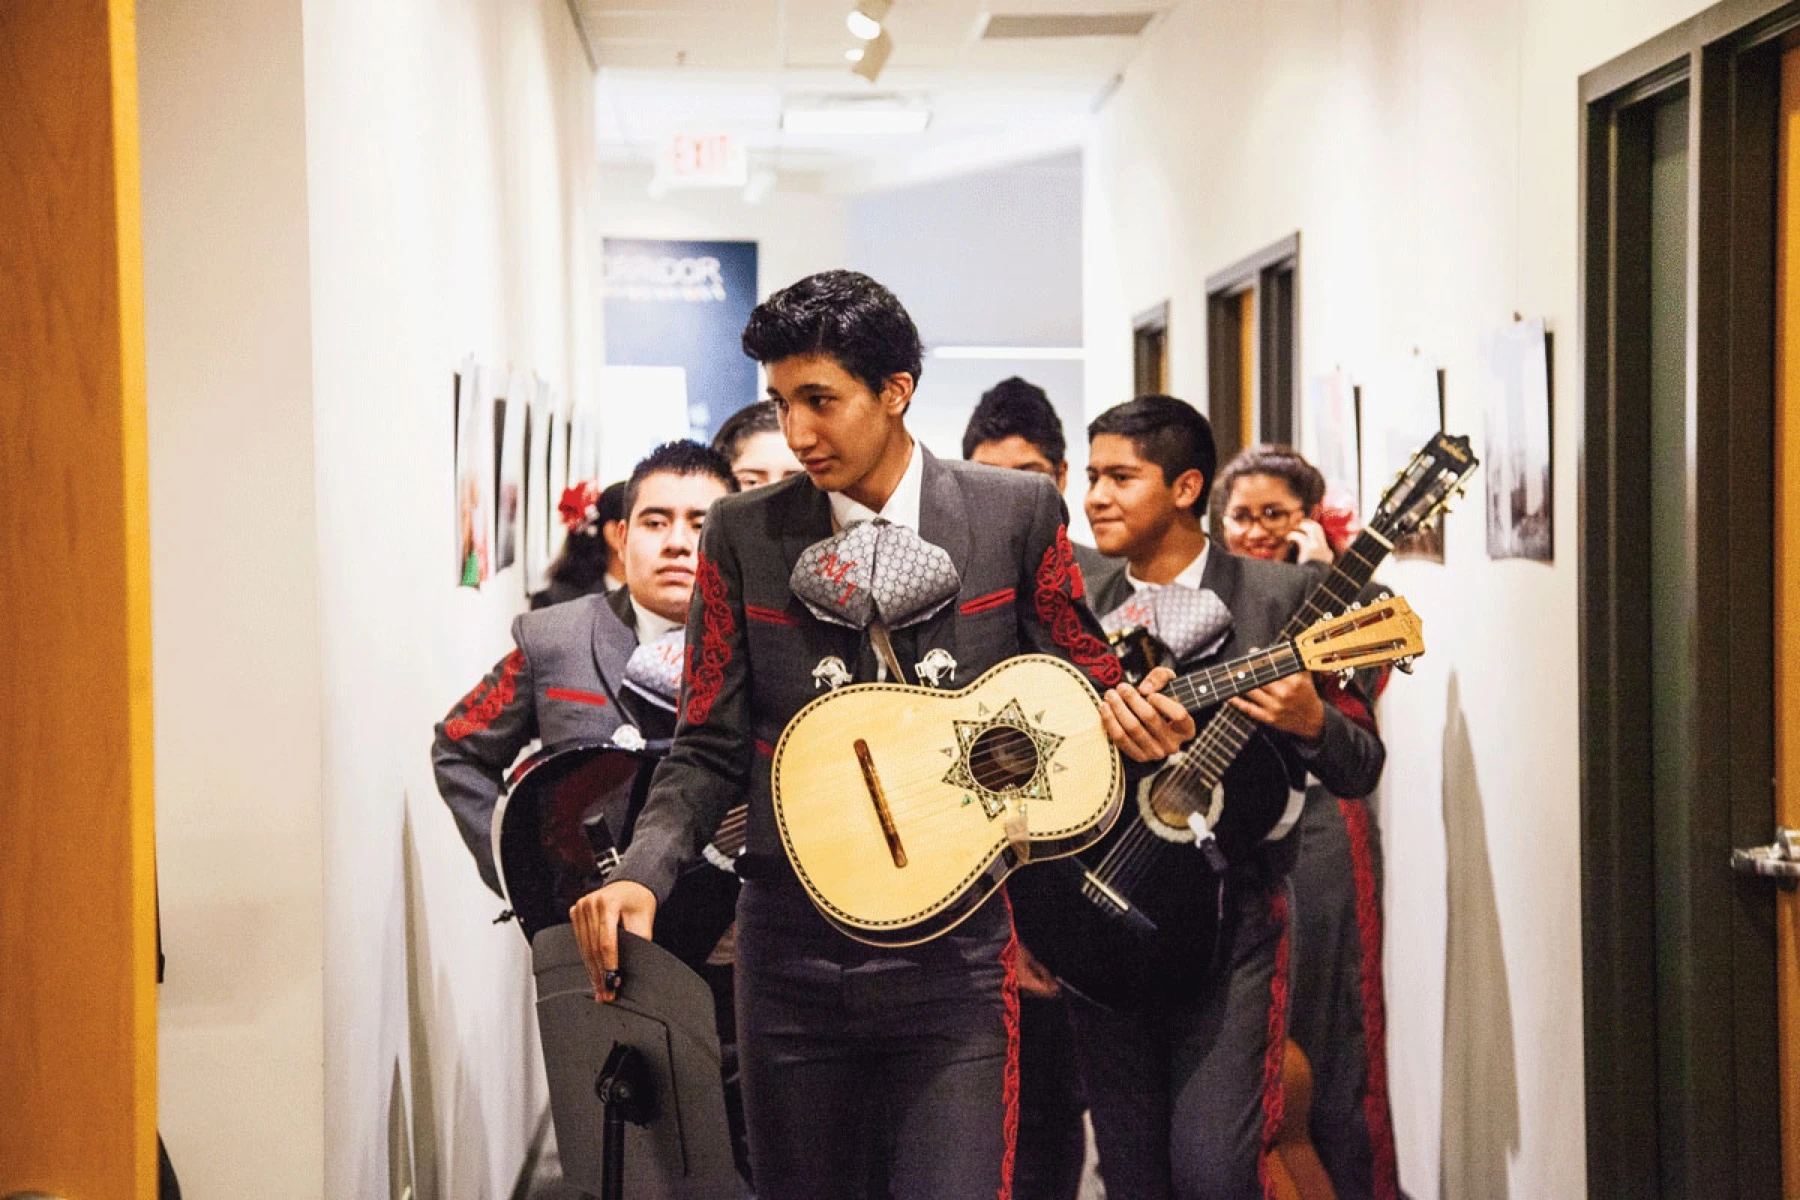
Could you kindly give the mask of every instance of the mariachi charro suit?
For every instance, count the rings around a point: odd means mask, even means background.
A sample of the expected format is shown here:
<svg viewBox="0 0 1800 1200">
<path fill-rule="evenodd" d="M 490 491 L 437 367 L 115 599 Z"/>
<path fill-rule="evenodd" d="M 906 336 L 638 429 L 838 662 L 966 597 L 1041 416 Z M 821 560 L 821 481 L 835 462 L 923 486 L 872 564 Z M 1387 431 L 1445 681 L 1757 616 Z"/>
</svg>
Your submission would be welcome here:
<svg viewBox="0 0 1800 1200">
<path fill-rule="evenodd" d="M 1270 843 L 1249 862 L 1233 865 L 1229 887 L 1233 912 L 1225 968 L 1211 987 L 1193 1003 L 1156 1020 L 1113 1013 L 1071 996 L 1070 1007 L 1108 1195 L 1130 1200 L 1200 1197 L 1264 1197 L 1269 1183 L 1264 1157 L 1280 1106 L 1282 1057 L 1291 973 L 1288 874 L 1295 851 L 1292 838 Z M 1200 585 L 1216 593 L 1234 617 L 1230 632 L 1218 649 L 1179 664 L 1183 671 L 1236 657 L 1271 644 L 1324 576 L 1320 569 L 1232 556 L 1215 542 L 1208 551 Z M 1314 746 L 1272 731 L 1333 794 L 1360 798 L 1375 789 L 1386 755 L 1372 722 L 1357 721 L 1328 700 L 1323 733 Z M 1123 570 L 1105 580 L 1092 599 L 1096 612 L 1108 613 L 1133 595 L 1129 579 Z"/>
<path fill-rule="evenodd" d="M 885 1157 L 888 1182 L 898 1199 L 1004 1195 L 1016 1112 L 1016 989 L 1010 917 L 1003 901 L 994 898 L 949 934 L 917 947 L 878 950 L 850 939 L 826 924 L 811 905 L 783 854 L 770 799 L 770 755 L 789 719 L 818 694 L 814 667 L 833 656 L 865 681 L 875 676 L 865 633 L 819 620 L 789 588 L 790 575 L 804 550 L 834 533 L 829 500 L 803 476 L 716 502 L 704 528 L 690 620 L 681 723 L 615 879 L 632 879 L 666 897 L 679 867 L 736 796 L 749 796 L 748 850 L 740 865 L 738 1004 L 747 1114 L 758 1194 L 766 1200 L 858 1195 L 867 1144 Z M 909 675 L 930 650 L 943 650 L 956 661 L 956 687 L 1021 652 L 1050 652 L 1071 660 L 1104 685 L 1121 675 L 1082 599 L 1084 587 L 1067 539 L 1062 502 L 1046 478 L 935 458 L 918 445 L 922 459 L 918 533 L 947 552 L 959 576 L 959 594 L 922 624 L 892 631 L 897 657 Z"/>
<path fill-rule="evenodd" d="M 623 686 L 627 664 L 638 641 L 629 593 L 622 588 L 609 596 L 593 595 L 519 615 L 511 628 L 516 647 L 436 726 L 431 758 L 438 787 L 488 887 L 500 891 L 492 854 L 491 825 L 507 771 L 525 746 L 537 738 L 548 746 L 574 740 L 607 740 L 625 721 L 635 725 L 646 738 L 668 737 L 674 718 Z"/>
</svg>

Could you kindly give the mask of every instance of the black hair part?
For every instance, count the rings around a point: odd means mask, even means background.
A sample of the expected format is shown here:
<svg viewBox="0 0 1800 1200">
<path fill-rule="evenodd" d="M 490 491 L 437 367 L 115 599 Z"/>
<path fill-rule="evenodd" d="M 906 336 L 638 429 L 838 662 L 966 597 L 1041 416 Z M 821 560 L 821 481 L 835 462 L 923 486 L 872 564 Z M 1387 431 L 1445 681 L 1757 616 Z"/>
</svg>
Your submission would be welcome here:
<svg viewBox="0 0 1800 1200">
<path fill-rule="evenodd" d="M 770 296 L 753 310 L 742 336 L 743 353 L 765 366 L 791 357 L 822 354 L 829 356 L 877 395 L 892 375 L 908 373 L 916 385 L 922 374 L 923 347 L 916 326 L 897 298 L 881 284 L 860 272 L 832 270 L 808 276 Z"/>
<path fill-rule="evenodd" d="M 1014 375 L 1002 381 L 981 396 L 963 435 L 962 454 L 967 460 L 980 445 L 1018 436 L 1034 446 L 1054 467 L 1066 461 L 1066 442 L 1061 422 L 1044 389 Z"/>
<path fill-rule="evenodd" d="M 1166 484 L 1171 484 L 1187 470 L 1198 470 L 1203 477 L 1201 493 L 1189 511 L 1197 517 L 1204 516 L 1217 465 L 1217 451 L 1209 420 L 1189 403 L 1169 395 L 1144 395 L 1105 411 L 1088 426 L 1089 441 L 1102 434 L 1121 436 L 1131 441 L 1138 455 L 1160 467 Z"/>
<path fill-rule="evenodd" d="M 655 448 L 635 466 L 625 486 L 624 493 L 623 519 L 629 520 L 644 480 L 653 474 L 664 473 L 679 475 L 706 475 L 715 478 L 732 494 L 740 490 L 729 464 L 724 457 L 711 448 L 693 440 L 684 439 L 667 442 Z"/>
<path fill-rule="evenodd" d="M 712 449 L 734 465 L 745 442 L 757 435 L 781 432 L 777 407 L 772 401 L 764 399 L 743 407 L 729 417 L 720 427 L 711 444 Z"/>
<path fill-rule="evenodd" d="M 1294 495 L 1309 515 L 1324 500 L 1326 482 L 1321 472 L 1290 445 L 1260 444 L 1241 451 L 1221 469 L 1218 484 L 1215 489 L 1220 515 L 1237 481 L 1248 476 L 1266 476 L 1280 480 Z"/>
</svg>

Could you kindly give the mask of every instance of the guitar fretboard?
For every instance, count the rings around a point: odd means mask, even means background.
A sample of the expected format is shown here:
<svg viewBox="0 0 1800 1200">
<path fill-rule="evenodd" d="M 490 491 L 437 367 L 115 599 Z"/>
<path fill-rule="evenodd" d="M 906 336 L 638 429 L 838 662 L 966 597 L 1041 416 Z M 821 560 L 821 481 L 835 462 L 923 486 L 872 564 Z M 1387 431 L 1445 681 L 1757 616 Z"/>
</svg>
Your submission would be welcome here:
<svg viewBox="0 0 1800 1200">
<path fill-rule="evenodd" d="M 1302 663 L 1291 639 L 1285 639 L 1274 648 L 1180 676 L 1169 684 L 1168 694 L 1190 710 L 1197 710 L 1219 704 L 1227 699 L 1299 671 Z"/>
</svg>

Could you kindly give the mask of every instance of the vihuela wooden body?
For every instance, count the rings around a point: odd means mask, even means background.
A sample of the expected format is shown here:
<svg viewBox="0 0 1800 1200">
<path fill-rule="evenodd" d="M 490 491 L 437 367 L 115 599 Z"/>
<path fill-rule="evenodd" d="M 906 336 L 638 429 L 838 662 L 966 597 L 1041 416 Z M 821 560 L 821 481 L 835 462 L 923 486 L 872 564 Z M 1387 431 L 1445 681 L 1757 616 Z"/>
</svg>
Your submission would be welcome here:
<svg viewBox="0 0 1800 1200">
<path fill-rule="evenodd" d="M 1030 859 L 1070 855 L 1098 841 L 1119 811 L 1125 790 L 1122 763 L 1099 721 L 1097 694 L 1075 667 L 1050 655 L 1026 655 L 1005 662 L 959 692 L 892 683 L 849 685 L 821 697 L 797 714 L 780 739 L 772 765 L 774 810 L 785 850 L 813 901 L 828 920 L 854 938 L 880 945 L 908 945 L 936 937 L 970 915 L 1015 866 Z"/>
</svg>

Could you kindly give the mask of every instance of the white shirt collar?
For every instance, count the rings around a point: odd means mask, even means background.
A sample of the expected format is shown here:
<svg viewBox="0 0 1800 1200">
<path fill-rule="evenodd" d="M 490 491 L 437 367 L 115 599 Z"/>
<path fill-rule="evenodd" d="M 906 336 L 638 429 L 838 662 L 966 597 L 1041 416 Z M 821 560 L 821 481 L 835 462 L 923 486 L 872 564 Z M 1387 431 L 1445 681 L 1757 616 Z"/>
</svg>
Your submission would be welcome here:
<svg viewBox="0 0 1800 1200">
<path fill-rule="evenodd" d="M 840 530 L 849 528 L 853 524 L 880 517 L 896 525 L 903 525 L 919 533 L 923 467 L 923 452 L 914 438 L 908 464 L 893 492 L 879 514 L 840 492 L 827 493 L 835 526 Z"/>
<path fill-rule="evenodd" d="M 1170 582 L 1196 591 L 1201 588 L 1205 567 L 1212 545 L 1210 536 L 1201 552 Z M 1155 585 L 1137 579 L 1127 566 L 1126 578 L 1135 593 Z"/>
<path fill-rule="evenodd" d="M 639 644 L 646 644 L 676 630 L 684 628 L 684 623 L 669 620 L 643 606 L 635 597 L 631 597 L 630 601 L 635 617 L 635 628 Z"/>
</svg>

